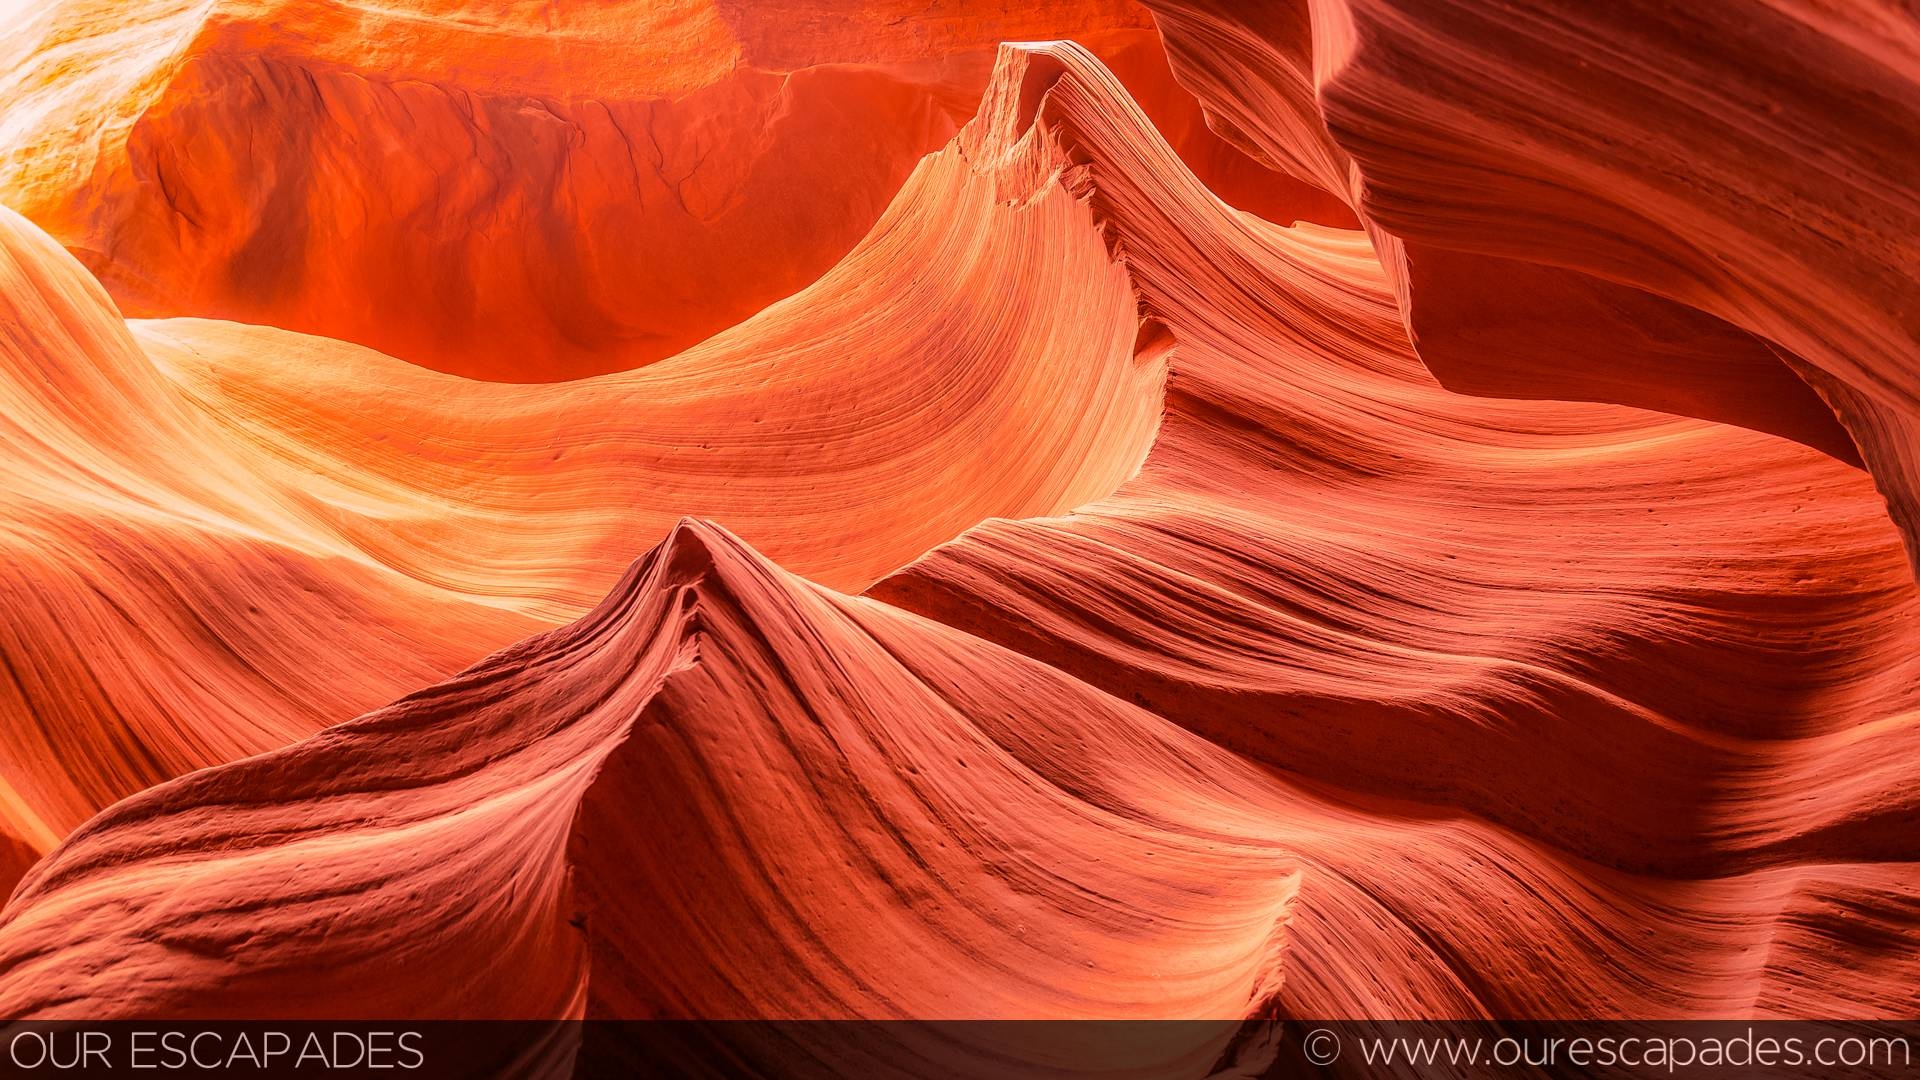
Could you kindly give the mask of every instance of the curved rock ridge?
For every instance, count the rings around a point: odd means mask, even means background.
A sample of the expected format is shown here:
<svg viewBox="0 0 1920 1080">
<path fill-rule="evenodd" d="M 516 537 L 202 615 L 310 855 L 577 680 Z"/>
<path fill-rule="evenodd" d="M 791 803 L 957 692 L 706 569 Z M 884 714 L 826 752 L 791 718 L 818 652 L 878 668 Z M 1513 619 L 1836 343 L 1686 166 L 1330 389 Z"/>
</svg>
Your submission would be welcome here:
<svg viewBox="0 0 1920 1080">
<path fill-rule="evenodd" d="M 1139 469 L 1159 420 L 1164 364 L 1137 354 L 1134 292 L 1067 183 L 1039 176 L 1013 205 L 953 153 L 924 161 L 866 241 L 812 287 L 689 351 L 642 370 L 550 385 L 505 386 L 446 376 L 334 341 L 237 324 L 175 319 L 131 324 L 158 369 L 191 405 L 256 454 L 255 475 L 323 504 L 331 526 L 382 562 L 470 593 L 510 599 L 557 618 L 572 618 L 601 596 L 635 551 L 687 510 L 721 520 L 789 567 L 827 585 L 856 590 L 985 517 L 1051 515 L 1107 493 Z"/>
<path fill-rule="evenodd" d="M 1143 10 L 1117 0 L 1067 0 L 943 13 L 912 5 L 824 12 L 689 0 L 468 8 L 443 2 L 366 5 L 317 0 L 147 0 L 111 17 L 87 0 L 63 0 L 13 34 L 37 45 L 9 66 L 0 54 L 0 90 L 13 104 L 0 131 L 0 197 L 79 254 L 131 316 L 202 316 L 266 324 L 353 341 L 438 370 L 515 382 L 549 381 L 637 367 L 675 354 L 818 279 L 866 234 L 924 154 L 940 147 L 972 112 L 999 39 L 1081 35 L 1143 74 L 1165 66 Z M 1166 114 L 1202 171 L 1272 213 L 1271 176 L 1209 133 L 1193 102 L 1160 70 Z M 1314 205 L 1333 202 L 1301 184 L 1296 193 Z"/>
<path fill-rule="evenodd" d="M 1590 263 L 1544 256 L 1573 211 L 1516 195 L 1513 221 L 1482 207 L 1476 227 L 1501 239 L 1441 244 L 1475 196 L 1436 141 L 1432 221 L 1391 186 L 1419 180 L 1377 103 L 1410 94 L 1409 127 L 1448 112 L 1410 72 L 1476 53 L 1468 0 L 1409 11 L 1317 0 L 1306 9 L 1155 4 L 1178 76 L 1206 102 L 1218 134 L 1284 172 L 1261 207 L 1222 199 L 1155 127 L 1182 113 L 1150 54 L 1128 53 L 1155 117 L 1087 47 L 1057 40 L 1001 47 L 973 120 L 918 166 L 865 240 L 814 284 L 670 360 L 543 387 L 476 383 L 323 337 L 191 318 L 125 323 L 85 269 L 18 217 L 0 220 L 0 460 L 10 608 L 0 806 L 22 882 L 0 916 L 0 1016 L 1193 1017 L 1231 1022 L 1158 1045 L 1160 1072 L 1197 1072 L 1266 1046 L 1278 1017 L 1904 1017 L 1920 1008 L 1920 796 L 1906 773 L 1920 741 L 1920 606 L 1886 467 L 1825 357 L 1781 329 L 1807 313 L 1754 315 L 1763 276 L 1723 250 L 1712 297 L 1629 274 L 1672 240 L 1623 218 Z M 1528 154 L 1620 101 L 1559 99 L 1566 121 L 1545 121 L 1518 86 L 1506 136 Z M 1508 27 L 1534 43 L 1641 38 L 1569 15 Z M 1820 32 L 1894 71 L 1908 39 L 1872 44 L 1833 14 Z M 730 40 L 812 62 L 807 37 L 755 36 L 735 17 Z M 1591 211 L 1608 178 L 1567 157 L 1571 197 Z M 403 974 L 376 988 L 348 973 L 372 955 Z M 914 1043 L 887 1054 L 907 1074 L 937 1047 Z M 1394 43 L 1448 50 L 1388 63 Z M 1666 42 L 1671 12 L 1634 31 Z M 541 630 L 449 679 L 460 663 Z M 1876 327 L 1907 311 L 1894 290 Z"/>
<path fill-rule="evenodd" d="M 1519 3 L 1323 0 L 1251 10 L 1204 0 L 1150 0 L 1179 75 L 1245 149 L 1350 201 L 1369 224 L 1421 356 L 1444 383 L 1474 393 L 1625 402 L 1772 431 L 1867 463 L 1920 567 L 1914 427 L 1920 414 L 1920 325 L 1911 299 L 1920 223 L 1912 133 L 1920 123 L 1920 31 L 1911 14 L 1883 5 L 1804 2 L 1592 5 L 1554 0 Z M 1853 446 L 1840 441 L 1825 413 L 1836 415 Z M 1794 389 L 1795 374 L 1819 396 Z"/>
<path fill-rule="evenodd" d="M 801 572 L 855 590 L 986 517 L 1053 514 L 1107 493 L 1137 470 L 1158 422 L 1164 364 L 1135 352 L 1134 294 L 1100 242 L 1089 213 L 1060 182 L 1038 181 L 1019 207 L 998 205 L 995 189 L 951 154 L 921 167 L 868 240 L 815 286 L 683 355 L 641 371 L 555 385 L 506 387 L 437 374 L 352 345 L 257 327 L 184 320 L 125 325 L 84 269 L 18 216 L 0 218 L 0 254 L 7 258 L 4 445 L 10 620 L 0 650 L 14 672 L 0 726 L 7 834 L 37 853 L 106 804 L 181 772 L 275 747 L 444 676 L 531 631 L 576 617 L 607 590 L 631 555 L 688 509 L 720 518 Z"/>
<path fill-rule="evenodd" d="M 446 675 L 507 640 L 542 628 L 540 620 L 404 577 L 351 550 L 325 531 L 289 492 L 261 486 L 251 456 L 190 405 L 141 352 L 97 284 L 51 240 L 15 215 L 0 209 L 0 541 L 0 591 L 8 615 L 0 624 L 0 833 L 34 857 L 106 804 L 183 772 L 275 747 Z M 27 863 L 0 864 L 8 889 Z"/>
<path fill-rule="evenodd" d="M 966 117 L 996 40 L 1145 26 L 1141 11 L 1113 0 L 1026 4 L 998 16 L 924 17 L 907 10 L 825 22 L 706 0 L 498 5 L 433 2 L 370 5 L 319 0 L 145 0 L 129 8 L 77 0 L 47 5 L 11 36 L 34 45 L 0 79 L 10 110 L 0 143 L 0 196 L 77 251 L 131 315 L 236 318 L 348 339 L 442 370 L 515 381 L 543 381 L 629 368 L 674 354 L 814 280 L 863 237 L 922 155 L 942 144 Z M 789 34 L 809 42 L 804 56 L 771 45 Z"/>
</svg>

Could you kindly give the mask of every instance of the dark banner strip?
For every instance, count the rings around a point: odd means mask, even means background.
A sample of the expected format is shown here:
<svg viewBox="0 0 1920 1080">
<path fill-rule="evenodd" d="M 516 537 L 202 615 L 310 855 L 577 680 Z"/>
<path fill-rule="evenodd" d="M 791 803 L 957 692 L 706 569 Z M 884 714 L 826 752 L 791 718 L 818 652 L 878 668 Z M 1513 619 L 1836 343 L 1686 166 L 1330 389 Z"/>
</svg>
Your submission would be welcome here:
<svg viewBox="0 0 1920 1080">
<path fill-rule="evenodd" d="M 0 1027 L 0 1077 L 232 1076 L 254 1078 L 352 1076 L 405 1078 L 740 1077 L 793 1078 L 888 1077 L 966 1080 L 1152 1080 L 1188 1077 L 1621 1077 L 1909 1077 L 1920 1080 L 1920 1022 L 1730 1021 L 1642 1022 L 990 1021 L 309 1022 L 221 1021 L 10 1022 Z"/>
</svg>

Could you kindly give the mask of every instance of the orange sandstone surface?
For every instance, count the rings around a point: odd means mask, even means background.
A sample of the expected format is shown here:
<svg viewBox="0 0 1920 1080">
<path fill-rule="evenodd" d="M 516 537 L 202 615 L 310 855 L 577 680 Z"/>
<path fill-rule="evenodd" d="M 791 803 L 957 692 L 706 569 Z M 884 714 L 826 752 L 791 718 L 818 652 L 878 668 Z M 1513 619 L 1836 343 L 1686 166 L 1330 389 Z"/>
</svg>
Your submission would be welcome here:
<svg viewBox="0 0 1920 1080">
<path fill-rule="evenodd" d="M 1131 72 L 1195 164 L 1259 209 L 1289 187 L 1338 214 L 1346 208 L 1305 185 L 1287 185 L 1211 134 L 1194 99 L 1174 85 L 1146 12 L 1120 0 L 1007 5 L 1004 10 L 923 14 L 911 3 L 821 10 L 684 0 L 557 4 L 368 6 L 305 0 L 56 6 L 14 33 L 32 52 L 0 81 L 10 108 L 0 127 L 0 200 L 47 229 L 100 277 L 125 315 L 227 318 L 348 340 L 438 370 L 497 380 L 537 383 L 637 367 L 677 353 L 815 281 L 868 233 L 922 156 L 944 144 L 973 112 L 1001 39 L 1078 36 Z"/>
<path fill-rule="evenodd" d="M 0 313 L 0 841 L 0 1016 L 51 1018 L 1526 1018 L 1899 1017 L 1920 1007 L 1920 595 L 1915 594 L 1920 28 L 1895 8 L 1807 3 L 1594 6 L 1565 0 L 1031 3 L 238 4 L 49 3 L 8 15 L 0 53 Z M 1206 1072 L 1229 1035 L 1203 1026 L 1160 1046 L 1156 1075 Z"/>
</svg>

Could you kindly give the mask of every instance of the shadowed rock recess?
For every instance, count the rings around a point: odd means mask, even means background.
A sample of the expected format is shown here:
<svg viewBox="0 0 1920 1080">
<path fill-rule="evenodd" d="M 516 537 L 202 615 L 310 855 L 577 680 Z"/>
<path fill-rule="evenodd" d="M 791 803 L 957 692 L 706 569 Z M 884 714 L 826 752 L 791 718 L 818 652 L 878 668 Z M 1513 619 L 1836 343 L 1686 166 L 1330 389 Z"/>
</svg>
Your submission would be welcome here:
<svg viewBox="0 0 1920 1080">
<path fill-rule="evenodd" d="M 0 12 L 0 21 L 0 725 L 0 1018 L 1480 1019 L 1891 1018 L 1920 1014 L 1920 286 L 1920 24 L 1898 4 L 1420 0 L 875 3 L 352 4 L 307 0 L 49 0 Z M 1240 1046 L 1229 1025 L 1159 1041 L 1151 1068 L 1089 1050 L 1069 1075 L 1204 1075 Z"/>
</svg>

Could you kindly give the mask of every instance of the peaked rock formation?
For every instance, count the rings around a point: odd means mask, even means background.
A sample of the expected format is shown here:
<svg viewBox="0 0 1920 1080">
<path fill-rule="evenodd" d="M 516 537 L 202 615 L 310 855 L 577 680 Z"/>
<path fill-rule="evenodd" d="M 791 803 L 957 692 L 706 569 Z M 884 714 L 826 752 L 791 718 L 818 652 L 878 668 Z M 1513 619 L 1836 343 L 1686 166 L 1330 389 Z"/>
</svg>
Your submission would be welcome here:
<svg viewBox="0 0 1920 1080">
<path fill-rule="evenodd" d="M 919 618 L 806 585 L 714 527 L 686 521 L 629 572 L 603 604 L 575 625 L 530 639 L 439 686 L 284 750 L 153 788 L 92 821 L 19 887 L 0 947 L 0 1015 L 17 1016 L 547 1017 L 552 1016 L 1238 1016 L 1261 1013 L 1278 983 L 1298 868 L 1246 804 L 1274 787 L 1258 770 L 1156 718 L 1026 659 Z M 1173 1049 L 1209 1064 L 1232 1028 L 1202 1028 L 1202 1044 Z M 368 985 L 366 964 L 405 975 Z"/>
</svg>

